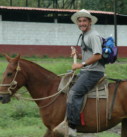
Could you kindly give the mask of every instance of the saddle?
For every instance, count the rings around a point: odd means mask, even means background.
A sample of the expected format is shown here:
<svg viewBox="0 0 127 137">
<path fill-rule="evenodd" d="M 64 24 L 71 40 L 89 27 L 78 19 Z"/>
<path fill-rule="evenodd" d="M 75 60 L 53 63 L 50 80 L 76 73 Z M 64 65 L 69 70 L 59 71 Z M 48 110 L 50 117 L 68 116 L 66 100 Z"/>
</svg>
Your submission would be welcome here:
<svg viewBox="0 0 127 137">
<path fill-rule="evenodd" d="M 85 95 L 85 97 L 90 98 L 98 98 L 96 97 L 103 98 L 107 98 L 107 94 L 106 89 L 108 86 L 108 82 L 105 76 L 103 77 L 99 80 L 95 86 L 96 87 L 94 87 L 88 92 L 89 93 Z M 73 86 L 76 81 L 78 77 L 77 75 L 72 72 L 68 73 L 64 75 L 61 77 L 61 81 L 59 85 L 58 90 L 58 91 L 62 90 L 61 91 L 66 94 L 68 93 L 70 88 Z"/>
</svg>

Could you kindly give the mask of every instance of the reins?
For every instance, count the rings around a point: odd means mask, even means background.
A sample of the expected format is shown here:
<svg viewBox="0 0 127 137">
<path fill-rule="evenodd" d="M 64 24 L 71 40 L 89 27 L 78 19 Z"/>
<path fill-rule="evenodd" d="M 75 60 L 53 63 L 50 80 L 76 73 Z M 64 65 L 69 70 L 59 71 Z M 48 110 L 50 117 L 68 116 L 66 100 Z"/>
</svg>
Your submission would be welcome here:
<svg viewBox="0 0 127 137">
<path fill-rule="evenodd" d="M 38 98 L 34 99 L 30 98 L 19 97 L 15 95 L 15 97 L 20 99 L 32 101 L 36 101 L 45 100 L 56 96 L 60 94 L 64 91 L 64 88 L 65 90 L 67 86 L 68 88 L 68 86 L 71 82 L 75 75 L 75 72 L 74 71 L 70 73 L 72 73 L 72 76 L 68 82 L 62 89 L 55 93 L 47 97 Z M 66 74 L 67 74 L 67 73 L 66 72 Z"/>
</svg>

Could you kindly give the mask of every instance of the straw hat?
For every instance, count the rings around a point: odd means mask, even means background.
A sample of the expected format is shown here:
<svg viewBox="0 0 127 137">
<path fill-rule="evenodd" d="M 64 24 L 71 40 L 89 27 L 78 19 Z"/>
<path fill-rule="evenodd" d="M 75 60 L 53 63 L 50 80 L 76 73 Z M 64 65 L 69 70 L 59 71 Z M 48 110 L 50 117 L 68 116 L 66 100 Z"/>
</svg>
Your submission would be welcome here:
<svg viewBox="0 0 127 137">
<path fill-rule="evenodd" d="M 91 19 L 92 23 L 93 24 L 94 24 L 98 21 L 97 17 L 91 15 L 90 12 L 84 9 L 81 10 L 75 13 L 71 16 L 71 20 L 76 24 L 77 24 L 77 19 L 80 17 L 87 17 Z"/>
</svg>

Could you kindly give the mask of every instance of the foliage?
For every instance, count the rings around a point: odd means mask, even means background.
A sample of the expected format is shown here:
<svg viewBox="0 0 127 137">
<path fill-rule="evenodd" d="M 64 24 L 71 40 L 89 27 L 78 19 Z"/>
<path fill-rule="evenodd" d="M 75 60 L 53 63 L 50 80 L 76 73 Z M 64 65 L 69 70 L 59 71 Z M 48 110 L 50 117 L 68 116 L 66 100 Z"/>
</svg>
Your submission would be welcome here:
<svg viewBox="0 0 127 137">
<path fill-rule="evenodd" d="M 89 9 L 90 11 L 90 9 L 93 10 L 108 11 L 114 11 L 115 0 L 102 0 L 104 1 L 100 0 L 94 0 L 96 1 L 90 0 L 80 0 L 82 1 L 81 4 L 81 8 Z M 123 14 L 127 14 L 127 1 L 125 0 L 116 0 L 117 4 L 116 5 L 116 9 L 118 13 Z"/>
<path fill-rule="evenodd" d="M 102 0 L 104 1 L 100 0 L 12 0 L 12 6 L 19 6 L 26 7 L 24 6 L 33 7 L 39 7 L 37 6 L 44 8 L 58 8 L 79 9 L 85 8 L 86 9 L 106 11 L 114 11 L 114 4 L 115 0 Z M 117 12 L 121 14 L 127 14 L 127 0 L 116 0 L 117 4 Z M 0 5 L 3 6 L 9 6 L 11 0 L 0 0 Z"/>
</svg>

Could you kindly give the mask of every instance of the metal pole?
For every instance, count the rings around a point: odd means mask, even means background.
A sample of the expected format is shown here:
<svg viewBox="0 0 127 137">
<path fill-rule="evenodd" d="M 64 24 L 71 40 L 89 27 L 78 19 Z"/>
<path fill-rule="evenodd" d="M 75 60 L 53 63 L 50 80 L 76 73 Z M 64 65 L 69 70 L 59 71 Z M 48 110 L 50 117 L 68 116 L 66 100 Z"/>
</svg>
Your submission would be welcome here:
<svg viewBox="0 0 127 137">
<path fill-rule="evenodd" d="M 116 47 L 117 45 L 117 14 L 116 16 L 117 12 L 117 0 L 114 0 L 114 30 L 115 42 Z"/>
</svg>

